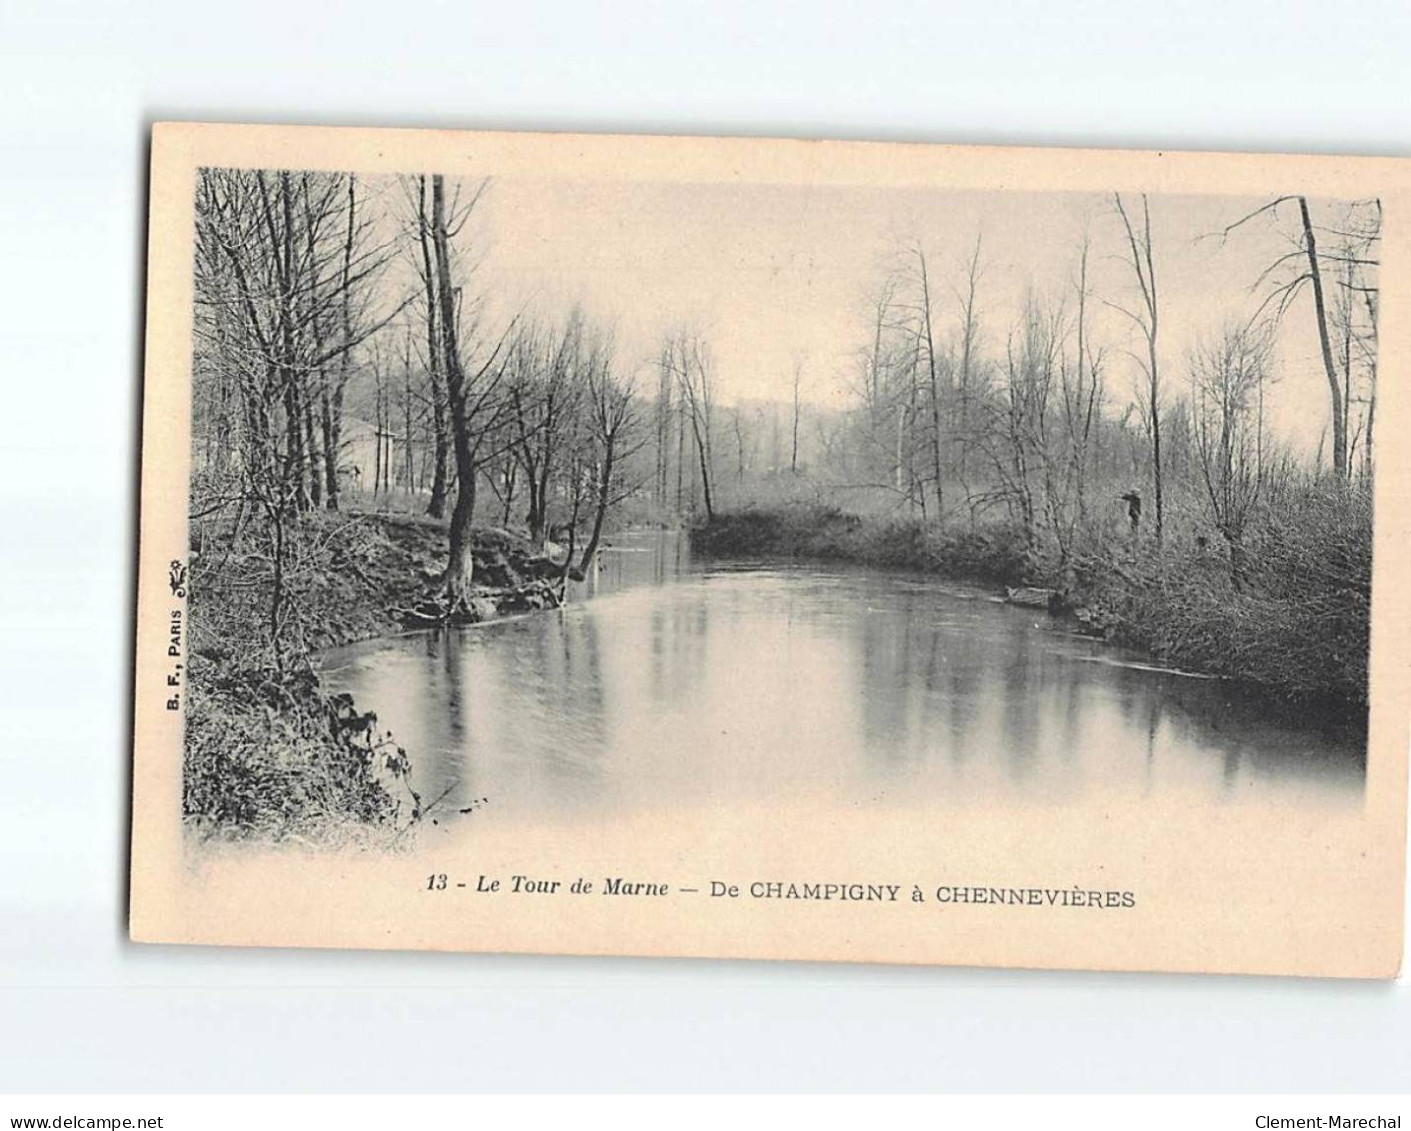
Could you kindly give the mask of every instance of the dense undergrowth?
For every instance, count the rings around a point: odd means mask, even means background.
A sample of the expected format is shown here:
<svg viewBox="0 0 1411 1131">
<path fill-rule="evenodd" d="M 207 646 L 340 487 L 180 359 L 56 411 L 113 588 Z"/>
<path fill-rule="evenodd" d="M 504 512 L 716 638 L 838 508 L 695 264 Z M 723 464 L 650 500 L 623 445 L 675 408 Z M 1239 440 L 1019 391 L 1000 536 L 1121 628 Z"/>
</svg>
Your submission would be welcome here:
<svg viewBox="0 0 1411 1131">
<path fill-rule="evenodd" d="M 769 510 L 750 510 L 717 514 L 712 522 L 691 530 L 692 548 L 706 556 L 744 558 L 782 555 L 824 561 L 857 562 L 876 566 L 932 572 L 958 578 L 1017 585 L 1029 579 L 1030 567 L 1023 542 L 1015 530 L 1000 526 L 944 533 L 915 519 L 866 517 L 819 505 L 801 505 Z"/>
<path fill-rule="evenodd" d="M 376 730 L 376 715 L 357 712 L 349 695 L 325 695 L 309 666 L 283 671 L 199 658 L 192 664 L 184 750 L 183 811 L 190 824 L 203 836 L 323 842 L 359 837 L 369 828 L 380 828 L 390 835 L 419 816 L 420 801 L 407 782 L 410 765 L 405 751 Z"/>
</svg>

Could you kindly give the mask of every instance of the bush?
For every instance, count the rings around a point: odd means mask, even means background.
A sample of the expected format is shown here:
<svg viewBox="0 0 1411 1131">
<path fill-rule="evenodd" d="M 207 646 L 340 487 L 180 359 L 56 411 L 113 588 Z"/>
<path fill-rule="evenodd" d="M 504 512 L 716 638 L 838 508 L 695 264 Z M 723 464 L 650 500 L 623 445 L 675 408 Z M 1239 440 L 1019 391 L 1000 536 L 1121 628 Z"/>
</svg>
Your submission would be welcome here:
<svg viewBox="0 0 1411 1131">
<path fill-rule="evenodd" d="M 818 506 L 799 506 L 774 509 L 719 513 L 706 525 L 693 528 L 690 535 L 693 549 L 707 556 L 753 557 L 768 556 L 828 556 L 829 547 L 840 548 L 842 541 L 863 522 L 858 516 L 846 514 L 834 508 Z"/>
<path fill-rule="evenodd" d="M 1021 530 L 1005 523 L 966 531 L 940 531 L 914 518 L 861 517 L 829 506 L 811 504 L 717 514 L 712 521 L 691 531 L 692 548 L 707 557 L 798 557 L 829 561 L 847 561 L 883 567 L 916 570 L 975 580 L 1017 585 L 1034 573 Z"/>
<path fill-rule="evenodd" d="M 1215 540 L 1198 543 L 1173 530 L 1158 556 L 1150 545 L 1143 555 L 1120 559 L 1110 551 L 1085 558 L 1077 571 L 1079 596 L 1112 638 L 1192 669 L 1261 683 L 1290 698 L 1333 698 L 1362 705 L 1367 701 L 1370 624 L 1372 518 L 1369 489 L 1314 481 L 1283 491 L 1258 512 L 1242 540 L 1239 571 L 1232 569 L 1229 547 Z"/>
<path fill-rule="evenodd" d="M 1011 585 L 1042 580 L 1042 573 L 1025 541 L 1023 533 L 1019 527 L 1006 524 L 940 534 L 934 554 L 939 570 L 950 575 L 980 580 L 990 580 Z"/>
<path fill-rule="evenodd" d="M 404 750 L 377 734 L 375 715 L 355 711 L 350 695 L 327 696 L 320 692 L 315 674 L 307 668 L 291 673 L 244 668 L 199 659 L 193 660 L 187 708 L 183 774 L 183 814 L 202 834 L 276 841 L 292 838 L 323 840 L 352 834 L 359 825 L 395 829 L 406 807 L 408 820 L 419 815 L 420 801 L 407 783 L 409 764 Z"/>
</svg>

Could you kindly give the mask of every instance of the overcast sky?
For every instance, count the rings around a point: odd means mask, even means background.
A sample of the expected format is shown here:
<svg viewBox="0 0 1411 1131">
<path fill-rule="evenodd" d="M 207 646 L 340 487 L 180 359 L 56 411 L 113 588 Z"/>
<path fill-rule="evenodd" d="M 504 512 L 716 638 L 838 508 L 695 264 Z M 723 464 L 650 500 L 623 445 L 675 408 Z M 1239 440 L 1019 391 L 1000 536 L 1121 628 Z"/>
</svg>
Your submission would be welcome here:
<svg viewBox="0 0 1411 1131">
<path fill-rule="evenodd" d="M 1109 197 L 1092 194 L 1050 194 L 706 184 L 620 183 L 494 178 L 463 238 L 484 258 L 478 279 L 504 305 L 559 313 L 575 302 L 616 327 L 619 358 L 626 367 L 641 366 L 644 382 L 662 333 L 684 324 L 707 334 L 716 358 L 720 403 L 755 397 L 787 399 L 794 357 L 805 359 L 804 396 L 817 404 L 848 404 L 858 351 L 870 338 L 868 304 L 887 268 L 919 240 L 926 250 L 942 335 L 954 330 L 965 261 L 980 234 L 984 274 L 978 299 L 989 353 L 997 357 L 1028 288 L 1074 302 L 1078 250 L 1085 226 L 1091 234 L 1089 277 L 1092 338 L 1108 350 L 1107 377 L 1113 401 L 1129 400 L 1138 370 L 1126 351 L 1145 348 L 1132 323 L 1101 300 L 1136 309 L 1138 299 L 1121 224 Z M 1165 196 L 1151 198 L 1161 323 L 1161 361 L 1170 392 L 1186 389 L 1188 350 L 1228 318 L 1247 319 L 1264 295 L 1250 290 L 1264 266 L 1288 250 L 1295 213 L 1256 219 L 1222 242 L 1210 237 L 1263 202 L 1248 198 Z M 1328 405 L 1309 296 L 1292 306 L 1278 341 L 1279 386 L 1271 395 L 1271 427 L 1309 451 L 1327 424 Z M 1337 204 L 1320 201 L 1314 208 L 1326 221 L 1334 217 Z"/>
</svg>

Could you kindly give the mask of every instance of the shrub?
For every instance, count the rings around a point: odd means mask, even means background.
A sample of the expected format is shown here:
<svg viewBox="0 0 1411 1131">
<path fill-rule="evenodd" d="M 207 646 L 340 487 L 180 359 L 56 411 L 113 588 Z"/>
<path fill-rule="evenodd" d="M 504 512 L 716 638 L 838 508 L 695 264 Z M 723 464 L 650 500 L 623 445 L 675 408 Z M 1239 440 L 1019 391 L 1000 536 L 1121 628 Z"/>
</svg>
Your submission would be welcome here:
<svg viewBox="0 0 1411 1131">
<path fill-rule="evenodd" d="M 966 531 L 939 531 L 917 519 L 854 515 L 829 506 L 811 504 L 717 514 L 712 522 L 691 531 L 692 548 L 707 557 L 795 557 L 855 562 L 882 567 L 942 573 L 956 577 L 1015 585 L 1035 572 L 1021 530 L 1005 523 Z"/>
<path fill-rule="evenodd" d="M 1174 530 L 1158 554 L 1149 544 L 1142 554 L 1121 558 L 1110 549 L 1086 557 L 1077 570 L 1080 595 L 1112 637 L 1192 669 L 1258 682 L 1293 698 L 1332 697 L 1352 703 L 1366 703 L 1370 616 L 1372 524 L 1370 492 L 1360 487 L 1312 482 L 1283 492 L 1258 511 L 1244 536 L 1239 571 L 1232 569 L 1229 547 L 1220 541 L 1184 539 Z"/>
<path fill-rule="evenodd" d="M 313 672 L 305 668 L 289 674 L 197 659 L 193 660 L 187 707 L 183 773 L 183 814 L 204 835 L 281 840 L 293 837 L 322 840 L 350 833 L 355 825 L 395 828 L 406 807 L 412 820 L 418 815 L 420 801 L 407 783 L 409 765 L 405 752 L 377 733 L 375 714 L 358 714 L 349 695 L 327 696 L 320 692 Z M 404 790 L 407 804 L 398 798 Z"/>
</svg>

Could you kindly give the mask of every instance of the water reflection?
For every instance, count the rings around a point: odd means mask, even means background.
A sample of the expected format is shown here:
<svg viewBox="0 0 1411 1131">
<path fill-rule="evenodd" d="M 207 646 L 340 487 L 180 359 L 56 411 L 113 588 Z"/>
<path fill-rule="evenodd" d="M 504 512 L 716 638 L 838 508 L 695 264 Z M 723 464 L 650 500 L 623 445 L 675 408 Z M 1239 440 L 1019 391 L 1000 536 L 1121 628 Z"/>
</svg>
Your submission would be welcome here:
<svg viewBox="0 0 1411 1131">
<path fill-rule="evenodd" d="M 1044 617 L 926 579 L 861 571 L 769 566 L 722 568 L 691 563 L 682 538 L 664 533 L 625 537 L 607 551 L 564 611 L 458 631 L 416 634 L 337 650 L 324 660 L 327 680 L 374 710 L 412 754 L 420 791 L 449 811 L 488 796 L 498 809 L 525 811 L 753 802 L 810 793 L 881 805 L 889 798 L 1015 798 L 1055 805 L 1122 795 L 1153 800 L 1202 794 L 1223 804 L 1273 800 L 1282 805 L 1361 804 L 1366 734 L 1360 722 L 1279 707 L 1237 686 L 1158 670 L 1097 642 L 1063 633 Z"/>
</svg>

